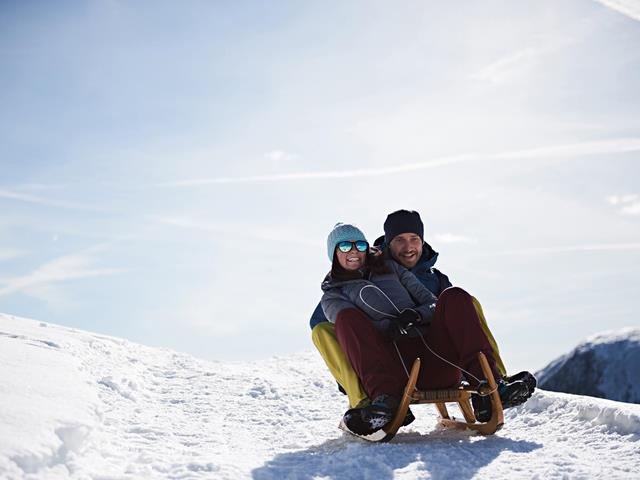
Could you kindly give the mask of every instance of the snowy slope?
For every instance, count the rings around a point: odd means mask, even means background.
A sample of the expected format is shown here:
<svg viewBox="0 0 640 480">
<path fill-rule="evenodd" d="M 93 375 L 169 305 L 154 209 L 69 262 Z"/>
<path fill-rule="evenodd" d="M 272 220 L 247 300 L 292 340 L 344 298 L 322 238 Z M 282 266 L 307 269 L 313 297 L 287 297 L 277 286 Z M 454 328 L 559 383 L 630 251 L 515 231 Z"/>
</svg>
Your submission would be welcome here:
<svg viewBox="0 0 640 480">
<path fill-rule="evenodd" d="M 627 328 L 622 330 L 602 332 L 585 340 L 569 353 L 553 361 L 536 375 L 542 388 L 555 391 L 600 397 L 619 401 L 640 403 L 640 329 Z"/>
<path fill-rule="evenodd" d="M 0 479 L 56 478 L 99 479 L 190 479 L 317 479 L 338 478 L 361 479 L 484 478 L 638 478 L 640 467 L 640 405 L 548 392 L 538 392 L 525 406 L 507 411 L 505 427 L 494 436 L 485 438 L 465 432 L 447 431 L 436 428 L 435 408 L 427 405 L 413 407 L 419 419 L 410 427 L 402 430 L 393 443 L 381 445 L 369 444 L 341 433 L 336 424 L 347 404 L 316 354 L 311 352 L 257 362 L 235 363 L 208 362 L 167 350 L 146 347 L 122 340 L 0 314 Z"/>
</svg>

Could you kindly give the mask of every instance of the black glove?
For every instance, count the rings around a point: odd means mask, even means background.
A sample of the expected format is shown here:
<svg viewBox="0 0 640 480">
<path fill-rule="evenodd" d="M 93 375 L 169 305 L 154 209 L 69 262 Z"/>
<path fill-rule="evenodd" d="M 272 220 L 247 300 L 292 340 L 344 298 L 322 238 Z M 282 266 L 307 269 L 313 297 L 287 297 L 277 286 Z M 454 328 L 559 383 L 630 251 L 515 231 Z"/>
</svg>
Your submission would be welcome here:
<svg viewBox="0 0 640 480">
<path fill-rule="evenodd" d="M 416 325 L 420 323 L 422 319 L 417 311 L 408 308 L 401 311 L 399 315 L 395 319 L 395 323 L 403 330 L 408 331 Z"/>
<path fill-rule="evenodd" d="M 421 317 L 417 312 L 411 309 L 405 309 L 396 317 L 390 320 L 386 332 L 387 336 L 393 341 L 399 340 L 401 338 L 407 336 L 410 330 L 417 325 L 421 323 Z"/>
<path fill-rule="evenodd" d="M 386 337 L 392 341 L 396 341 L 402 338 L 407 336 L 408 332 L 399 325 L 395 320 L 391 320 L 388 325 L 385 331 Z"/>
</svg>

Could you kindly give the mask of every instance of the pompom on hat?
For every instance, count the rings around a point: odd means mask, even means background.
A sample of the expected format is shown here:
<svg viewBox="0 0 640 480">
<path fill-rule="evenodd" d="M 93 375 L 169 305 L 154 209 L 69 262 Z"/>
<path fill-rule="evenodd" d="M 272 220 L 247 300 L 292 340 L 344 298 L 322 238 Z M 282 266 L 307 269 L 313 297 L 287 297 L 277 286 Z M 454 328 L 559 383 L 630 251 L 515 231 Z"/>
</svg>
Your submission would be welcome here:
<svg viewBox="0 0 640 480">
<path fill-rule="evenodd" d="M 337 223 L 327 237 L 327 252 L 330 261 L 333 261 L 334 252 L 337 244 L 343 241 L 357 241 L 361 240 L 367 242 L 366 238 L 362 231 L 353 225 L 341 223 Z"/>
<path fill-rule="evenodd" d="M 423 240 L 424 238 L 424 226 L 419 214 L 415 211 L 399 210 L 388 215 L 384 223 L 385 242 L 388 246 L 393 239 L 393 238 L 400 234 L 407 233 L 413 233 L 417 235 Z"/>
</svg>

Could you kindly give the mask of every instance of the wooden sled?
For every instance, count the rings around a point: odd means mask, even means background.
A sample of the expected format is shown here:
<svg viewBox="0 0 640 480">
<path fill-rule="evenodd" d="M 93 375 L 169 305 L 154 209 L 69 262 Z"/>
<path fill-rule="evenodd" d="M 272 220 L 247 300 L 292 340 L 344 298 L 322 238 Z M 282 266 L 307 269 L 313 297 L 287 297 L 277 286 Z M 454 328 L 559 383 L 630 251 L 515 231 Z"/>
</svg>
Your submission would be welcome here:
<svg viewBox="0 0 640 480">
<path fill-rule="evenodd" d="M 453 389 L 420 391 L 415 388 L 420 368 L 421 362 L 418 357 L 414 362 L 404 392 L 401 402 L 392 421 L 382 429 L 370 435 L 363 435 L 358 437 L 374 442 L 388 442 L 394 437 L 404 420 L 408 409 L 411 404 L 418 404 L 431 403 L 435 404 L 441 417 L 440 424 L 448 428 L 470 429 L 478 432 L 483 435 L 491 435 L 501 428 L 504 422 L 503 409 L 492 372 L 484 354 L 479 351 L 478 358 L 488 384 L 480 392 L 476 387 L 462 386 Z M 484 423 L 477 422 L 471 404 L 471 393 L 478 393 L 487 394 L 491 392 L 492 415 L 489 421 Z M 464 417 L 464 421 L 449 416 L 446 403 L 457 403 Z M 347 429 L 341 423 L 340 428 Z"/>
</svg>

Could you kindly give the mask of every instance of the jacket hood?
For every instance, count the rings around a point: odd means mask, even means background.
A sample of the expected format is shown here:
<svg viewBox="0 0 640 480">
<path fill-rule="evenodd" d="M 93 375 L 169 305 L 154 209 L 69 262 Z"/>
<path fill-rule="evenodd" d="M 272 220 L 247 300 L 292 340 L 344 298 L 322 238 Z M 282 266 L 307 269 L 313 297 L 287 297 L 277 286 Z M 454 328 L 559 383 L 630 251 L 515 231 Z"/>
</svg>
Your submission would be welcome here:
<svg viewBox="0 0 640 480">
<path fill-rule="evenodd" d="M 435 264 L 439 255 L 426 241 L 423 241 L 423 248 L 422 255 L 416 264 L 411 270 L 420 267 L 432 268 Z M 385 250 L 388 250 L 388 245 L 384 241 L 384 234 L 375 240 L 374 245 L 379 247 Z M 389 258 L 393 258 L 390 253 L 389 251 Z"/>
</svg>

